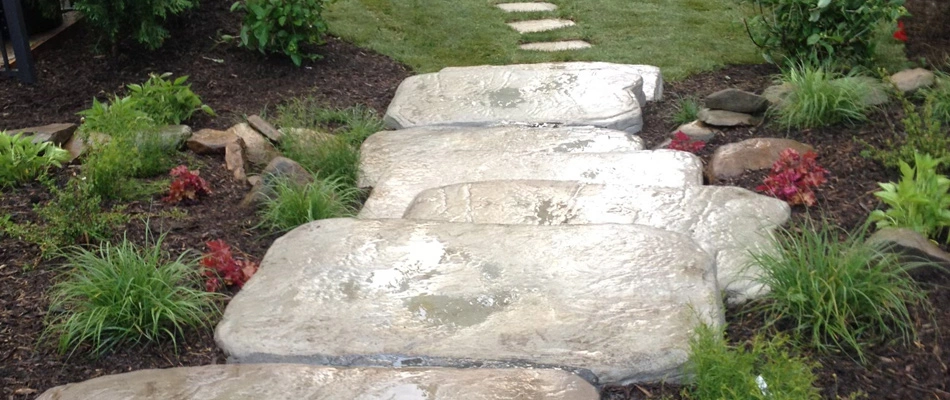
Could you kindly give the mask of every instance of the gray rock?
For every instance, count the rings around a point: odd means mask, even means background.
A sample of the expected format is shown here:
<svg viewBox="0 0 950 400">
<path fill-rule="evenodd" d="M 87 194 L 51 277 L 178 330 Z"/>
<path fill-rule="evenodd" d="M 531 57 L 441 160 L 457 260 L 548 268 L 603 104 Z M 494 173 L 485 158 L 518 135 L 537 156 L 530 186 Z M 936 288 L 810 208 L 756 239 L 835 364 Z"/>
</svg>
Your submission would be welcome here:
<svg viewBox="0 0 950 400">
<path fill-rule="evenodd" d="M 210 129 L 202 129 L 195 133 L 187 140 L 186 144 L 189 149 L 197 154 L 223 154 L 227 144 L 238 139 L 234 132 L 228 131 L 222 131 Z"/>
<path fill-rule="evenodd" d="M 582 40 L 566 40 L 562 41 L 542 42 L 526 43 L 519 45 L 519 49 L 523 50 L 532 51 L 553 52 L 586 49 L 593 46 L 589 43 Z"/>
<path fill-rule="evenodd" d="M 780 153 L 787 148 L 791 148 L 802 154 L 813 150 L 812 146 L 787 139 L 771 138 L 755 138 L 721 146 L 717 148 L 709 162 L 708 173 L 710 180 L 714 180 L 738 177 L 747 171 L 771 168 L 774 163 L 780 158 Z"/>
<path fill-rule="evenodd" d="M 691 140 L 709 141 L 719 133 L 719 131 L 707 125 L 701 121 L 697 120 L 686 124 L 680 125 L 675 131 L 671 133 L 671 138 L 677 132 L 681 132 L 690 137 Z"/>
<path fill-rule="evenodd" d="M 867 89 L 866 93 L 862 93 L 862 100 L 866 105 L 875 106 L 885 104 L 889 101 L 889 97 L 887 91 L 881 81 L 881 80 L 866 76 L 850 76 L 837 79 L 831 82 L 845 82 L 843 83 L 857 82 Z"/>
<path fill-rule="evenodd" d="M 40 396 L 40 400 L 126 400 L 130 399 L 179 400 L 342 400 L 400 399 L 405 400 L 470 400 L 518 399 L 535 400 L 598 400 L 599 396 L 596 389 L 579 377 L 563 371 L 519 369 L 437 369 L 415 368 L 386 369 L 382 368 L 338 368 L 290 364 L 259 364 L 255 365 L 214 365 L 195 367 L 143 370 L 121 374 L 105 376 L 78 383 L 55 387 Z"/>
<path fill-rule="evenodd" d="M 459 183 L 499 180 L 561 180 L 608 184 L 623 184 L 666 187 L 698 186 L 702 184 L 702 162 L 694 155 L 686 152 L 667 150 L 621 153 L 556 153 L 526 154 L 485 152 L 447 153 L 407 160 L 392 166 L 386 175 L 378 181 L 359 215 L 360 218 L 398 218 L 402 216 L 413 199 L 424 190 Z"/>
<path fill-rule="evenodd" d="M 559 8 L 555 4 L 544 2 L 519 2 L 515 3 L 506 3 L 496 4 L 496 6 L 504 11 L 511 13 L 512 12 L 538 12 L 553 11 Z"/>
<path fill-rule="evenodd" d="M 740 113 L 753 114 L 765 111 L 769 105 L 769 101 L 764 97 L 748 92 L 732 88 L 728 88 L 711 94 L 705 98 L 705 106 L 710 109 L 717 110 L 725 110 Z"/>
<path fill-rule="evenodd" d="M 246 207 L 258 204 L 273 194 L 273 185 L 275 180 L 285 178 L 290 180 L 294 183 L 300 185 L 305 185 L 313 181 L 312 175 L 298 163 L 288 158 L 279 156 L 272 159 L 262 172 L 259 179 L 254 183 L 252 188 L 242 201 L 241 206 Z"/>
<path fill-rule="evenodd" d="M 901 254 L 905 255 L 905 261 L 912 262 L 929 262 L 940 266 L 944 268 L 950 268 L 950 255 L 928 239 L 917 232 L 910 229 L 902 228 L 884 228 L 874 233 L 871 237 L 867 239 L 868 243 L 891 249 Z"/>
<path fill-rule="evenodd" d="M 722 110 L 711 110 L 703 107 L 697 115 L 698 120 L 710 125 L 717 126 L 755 126 L 762 122 L 762 118 L 748 114 Z"/>
<path fill-rule="evenodd" d="M 569 20 L 557 19 L 550 19 L 530 20 L 518 21 L 507 23 L 511 28 L 518 32 L 523 34 L 526 33 L 543 32 L 573 26 L 575 25 L 574 21 Z"/>
<path fill-rule="evenodd" d="M 247 118 L 247 121 L 249 125 L 272 141 L 278 143 L 282 139 L 283 133 L 258 115 L 253 115 Z"/>
<path fill-rule="evenodd" d="M 159 129 L 159 131 L 155 133 L 165 139 L 167 145 L 177 148 L 191 137 L 193 133 L 191 128 L 186 125 L 169 125 Z"/>
<path fill-rule="evenodd" d="M 389 127 L 400 129 L 418 126 L 442 125 L 463 126 L 493 126 L 514 123 L 536 124 L 551 123 L 579 126 L 596 126 L 636 133 L 642 126 L 641 106 L 646 100 L 660 99 L 662 95 L 662 79 L 658 68 L 650 66 L 616 64 L 597 62 L 579 62 L 575 63 L 547 63 L 499 66 L 449 67 L 438 72 L 410 77 L 401 83 L 383 119 Z"/>
<path fill-rule="evenodd" d="M 5 131 L 10 136 L 21 134 L 25 136 L 33 136 L 33 143 L 50 142 L 60 146 L 66 143 L 72 138 L 74 133 L 78 128 L 77 124 L 69 123 L 57 123 L 48 125 Z"/>
<path fill-rule="evenodd" d="M 766 98 L 773 106 L 781 106 L 790 93 L 793 91 L 791 85 L 784 83 L 783 84 L 775 85 L 767 87 L 763 92 L 762 96 Z"/>
<path fill-rule="evenodd" d="M 929 87 L 935 83 L 935 76 L 933 72 L 922 68 L 914 68 L 901 71 L 891 75 L 890 80 L 897 88 L 903 92 L 911 92 L 924 87 Z"/>
<path fill-rule="evenodd" d="M 689 337 L 701 321 L 718 327 L 723 319 L 713 260 L 689 238 L 676 233 L 638 225 L 586 225 L 530 226 L 423 222 L 398 219 L 380 220 L 328 219 L 305 224 L 276 240 L 262 261 L 260 270 L 229 303 L 214 337 L 232 363 L 287 362 L 327 365 L 486 367 L 562 367 L 602 383 L 611 383 L 665 379 L 675 382 L 687 357 Z"/>
<path fill-rule="evenodd" d="M 358 183 L 360 187 L 370 187 L 395 166 L 430 157 L 483 157 L 488 153 L 534 154 L 551 153 L 580 153 L 629 152 L 643 149 L 642 139 L 624 132 L 602 128 L 584 127 L 563 127 L 555 128 L 545 127 L 506 126 L 483 128 L 461 127 L 423 127 L 379 132 L 366 139 L 361 148 L 360 179 Z M 478 153 L 471 155 L 462 155 L 469 152 Z"/>
<path fill-rule="evenodd" d="M 228 131 L 243 140 L 247 160 L 252 164 L 259 166 L 267 165 L 272 159 L 280 155 L 279 153 L 267 139 L 248 125 L 247 123 L 241 123 L 231 127 Z"/>
<path fill-rule="evenodd" d="M 415 199 L 403 217 L 411 219 L 490 224 L 559 225 L 564 224 L 642 224 L 691 236 L 698 245 L 716 258 L 719 287 L 733 300 L 746 300 L 761 293 L 760 286 L 750 281 L 758 273 L 757 269 L 750 267 L 750 251 L 769 251 L 772 247 L 770 238 L 775 228 L 784 224 L 790 216 L 790 207 L 783 201 L 736 187 L 706 186 L 683 188 L 663 188 L 621 185 L 599 185 L 559 181 L 494 181 L 453 185 L 424 191 Z"/>
</svg>

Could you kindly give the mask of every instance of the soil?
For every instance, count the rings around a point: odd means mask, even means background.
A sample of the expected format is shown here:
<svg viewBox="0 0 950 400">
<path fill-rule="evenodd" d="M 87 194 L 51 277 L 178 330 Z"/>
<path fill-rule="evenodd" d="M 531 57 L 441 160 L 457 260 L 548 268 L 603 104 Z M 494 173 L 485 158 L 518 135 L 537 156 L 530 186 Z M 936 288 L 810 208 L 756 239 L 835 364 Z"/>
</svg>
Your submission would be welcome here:
<svg viewBox="0 0 950 400">
<path fill-rule="evenodd" d="M 76 112 L 89 107 L 92 97 L 104 98 L 123 89 L 125 84 L 143 81 L 149 73 L 169 72 L 189 75 L 193 90 L 218 113 L 218 117 L 196 116 L 189 124 L 197 128 L 226 128 L 246 115 L 259 113 L 292 97 L 311 96 L 338 108 L 364 104 L 382 113 L 399 82 L 410 74 L 406 67 L 387 58 L 331 37 L 317 51 L 325 57 L 298 69 L 285 59 L 252 53 L 220 41 L 220 34 L 235 33 L 240 17 L 227 12 L 231 1 L 205 0 L 198 9 L 184 17 L 170 20 L 172 38 L 157 52 L 146 52 L 124 43 L 115 56 L 93 53 L 96 38 L 80 24 L 61 40 L 45 47 L 38 55 L 39 84 L 24 86 L 10 79 L 0 80 L 0 130 L 58 122 L 77 121 Z M 36 246 L 0 236 L 0 399 L 28 399 L 54 386 L 132 370 L 224 363 L 225 357 L 215 346 L 210 329 L 197 329 L 184 336 L 177 351 L 168 344 L 126 347 L 97 359 L 82 355 L 59 355 L 49 344 L 38 342 L 48 304 L 46 293 L 61 268 L 63 259 L 43 260 Z M 833 399 L 863 390 L 869 399 L 950 399 L 950 356 L 946 331 L 950 324 L 950 276 L 933 272 L 917 277 L 930 288 L 930 301 L 936 314 L 919 322 L 920 340 L 910 345 L 889 344 L 871 348 L 868 366 L 862 366 L 844 355 L 808 354 L 821 365 L 816 370 L 823 397 Z M 813 145 L 820 156 L 819 162 L 830 171 L 829 180 L 818 192 L 818 205 L 810 209 L 795 206 L 792 217 L 799 221 L 817 213 L 848 229 L 858 226 L 879 203 L 873 196 L 877 183 L 896 180 L 896 174 L 859 155 L 864 148 L 854 137 L 876 145 L 894 135 L 903 111 L 893 103 L 872 115 L 868 123 L 789 132 L 770 125 L 722 130 L 699 155 L 706 161 L 717 146 L 753 137 L 785 137 Z M 187 251 L 203 252 L 204 241 L 220 238 L 258 261 L 275 238 L 252 227 L 257 223 L 253 210 L 237 207 L 248 187 L 231 179 L 220 156 L 200 156 L 196 161 L 214 193 L 200 202 L 173 207 L 160 201 L 160 196 L 128 204 L 127 212 L 133 219 L 114 238 L 126 235 L 138 243 L 144 242 L 146 222 L 153 231 L 167 232 L 164 248 L 174 255 Z M 645 106 L 645 130 L 640 135 L 651 148 L 667 138 L 675 126 L 670 121 L 680 97 L 699 98 L 720 89 L 731 87 L 757 92 L 769 85 L 776 70 L 768 65 L 730 67 L 665 85 L 665 99 Z M 923 58 L 934 64 L 950 55 L 950 35 L 945 23 L 932 20 L 943 3 L 933 0 L 907 0 L 906 6 L 914 16 L 906 19 L 908 57 L 912 60 Z M 35 183 L 0 192 L 0 215 L 11 215 L 16 222 L 38 220 L 31 207 L 49 200 L 50 196 L 44 186 Z M 680 398 L 678 386 L 658 384 L 606 387 L 603 392 L 606 399 Z M 729 341 L 744 344 L 763 323 L 762 316 L 741 306 L 727 309 Z M 754 189 L 766 174 L 760 171 L 718 183 Z M 74 164 L 55 173 L 61 183 L 79 170 Z"/>
</svg>

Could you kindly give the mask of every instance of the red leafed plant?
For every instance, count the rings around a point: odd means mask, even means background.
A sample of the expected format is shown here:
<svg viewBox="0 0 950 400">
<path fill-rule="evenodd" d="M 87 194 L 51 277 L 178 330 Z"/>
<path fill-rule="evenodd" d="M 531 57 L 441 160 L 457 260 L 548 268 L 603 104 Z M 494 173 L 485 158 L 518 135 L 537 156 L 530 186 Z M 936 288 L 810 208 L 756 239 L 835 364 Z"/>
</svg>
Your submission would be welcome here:
<svg viewBox="0 0 950 400">
<path fill-rule="evenodd" d="M 256 272 L 258 268 L 258 264 L 252 261 L 235 259 L 232 253 L 230 246 L 224 241 L 220 239 L 206 242 L 206 245 L 209 251 L 203 255 L 200 261 L 200 265 L 204 268 L 203 273 L 206 279 L 206 290 L 210 292 L 215 292 L 223 286 L 235 286 L 240 289 Z"/>
<path fill-rule="evenodd" d="M 206 181 L 199 177 L 199 171 L 190 171 L 184 164 L 174 168 L 170 171 L 170 175 L 175 178 L 171 183 L 168 196 L 164 197 L 163 201 L 174 204 L 182 201 L 186 199 L 195 200 L 202 195 L 210 195 L 211 191 Z"/>
<path fill-rule="evenodd" d="M 905 30 L 903 21 L 898 21 L 898 27 L 896 31 L 894 32 L 893 37 L 898 40 L 904 42 L 908 41 L 908 37 Z"/>
<path fill-rule="evenodd" d="M 684 151 L 692 153 L 697 153 L 705 147 L 706 143 L 700 140 L 693 140 L 687 135 L 681 131 L 677 131 L 667 148 L 674 150 Z"/>
<path fill-rule="evenodd" d="M 790 148 L 782 151 L 779 159 L 773 164 L 770 175 L 765 178 L 763 185 L 757 186 L 756 190 L 770 194 L 775 197 L 786 201 L 791 205 L 803 204 L 810 207 L 816 203 L 815 194 L 812 189 L 826 182 L 827 171 L 816 163 L 817 153 L 809 151 L 802 155 Z"/>
</svg>

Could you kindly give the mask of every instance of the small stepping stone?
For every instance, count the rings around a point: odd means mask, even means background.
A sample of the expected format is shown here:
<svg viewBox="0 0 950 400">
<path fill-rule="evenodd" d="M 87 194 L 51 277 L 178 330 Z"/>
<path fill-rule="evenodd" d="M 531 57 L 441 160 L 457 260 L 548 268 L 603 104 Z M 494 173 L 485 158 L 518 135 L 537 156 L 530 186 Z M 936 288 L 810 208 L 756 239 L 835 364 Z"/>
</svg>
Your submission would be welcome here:
<svg viewBox="0 0 950 400">
<path fill-rule="evenodd" d="M 536 226 L 424 222 L 398 219 L 362 220 L 345 218 L 315 221 L 297 228 L 274 242 L 262 261 L 260 270 L 229 303 L 214 336 L 231 363 L 279 362 L 330 365 L 510 368 L 563 368 L 603 384 L 664 379 L 675 382 L 688 355 L 688 340 L 700 322 L 720 326 L 723 318 L 713 259 L 685 235 L 638 225 L 582 225 Z"/>
<path fill-rule="evenodd" d="M 523 154 L 500 152 L 484 152 L 448 153 L 427 155 L 414 158 L 402 158 L 390 167 L 387 174 L 378 181 L 359 214 L 359 218 L 401 218 L 415 197 L 425 190 L 459 183 L 501 180 L 540 180 L 573 181 L 602 184 L 621 184 L 666 187 L 702 186 L 702 162 L 695 156 L 686 152 L 666 150 L 622 153 L 561 153 Z"/>
<path fill-rule="evenodd" d="M 736 187 L 708 186 L 681 188 L 665 188 L 619 185 L 599 185 L 559 181 L 495 181 L 459 184 L 423 191 L 416 198 L 403 217 L 410 219 L 490 224 L 558 225 L 563 224 L 642 224 L 689 235 L 705 250 L 716 257 L 719 287 L 735 300 L 746 300 L 762 293 L 761 287 L 746 279 L 758 271 L 748 268 L 750 251 L 771 248 L 770 236 L 776 228 L 784 224 L 790 218 L 790 207 L 783 201 Z"/>
<path fill-rule="evenodd" d="M 584 49 L 592 47 L 591 43 L 581 40 L 568 40 L 564 41 L 544 42 L 528 43 L 519 45 L 520 50 L 537 51 L 552 52 L 574 50 Z"/>
<path fill-rule="evenodd" d="M 388 369 L 380 368 L 338 368 L 293 364 L 259 364 L 255 365 L 220 365 L 144 370 L 100 377 L 82 382 L 52 388 L 37 398 L 43 400 L 117 400 L 140 399 L 213 400 L 288 400 L 311 399 L 398 399 L 415 400 L 522 399 L 599 400 L 598 391 L 581 378 L 564 371 L 516 369 L 447 369 L 413 368 Z"/>
<path fill-rule="evenodd" d="M 555 4 L 543 2 L 520 2 L 518 3 L 504 3 L 495 5 L 499 8 L 509 13 L 516 12 L 542 12 L 553 11 L 558 8 Z"/>
<path fill-rule="evenodd" d="M 644 149 L 642 139 L 622 131 L 590 127 L 550 127 L 505 126 L 484 128 L 462 127 L 422 127 L 380 132 L 369 137 L 362 145 L 359 187 L 371 187 L 395 165 L 410 160 L 432 157 L 436 154 L 449 154 L 459 157 L 462 152 L 477 152 L 479 157 L 487 153 L 517 153 L 521 154 L 630 152 Z"/>
<path fill-rule="evenodd" d="M 662 78 L 658 67 L 597 62 L 567 62 L 496 66 L 450 67 L 437 72 L 409 77 L 401 83 L 383 119 L 390 128 L 399 129 L 420 126 L 444 125 L 453 126 L 494 126 L 517 123 L 528 124 L 545 124 L 550 123 L 573 126 L 594 126 L 621 130 L 631 133 L 637 133 L 642 127 L 641 104 L 662 97 Z"/>
<path fill-rule="evenodd" d="M 574 21 L 559 19 L 543 19 L 541 20 L 533 20 L 513 22 L 507 24 L 516 31 L 523 34 L 526 33 L 530 33 L 548 31 L 573 26 L 575 25 Z"/>
</svg>

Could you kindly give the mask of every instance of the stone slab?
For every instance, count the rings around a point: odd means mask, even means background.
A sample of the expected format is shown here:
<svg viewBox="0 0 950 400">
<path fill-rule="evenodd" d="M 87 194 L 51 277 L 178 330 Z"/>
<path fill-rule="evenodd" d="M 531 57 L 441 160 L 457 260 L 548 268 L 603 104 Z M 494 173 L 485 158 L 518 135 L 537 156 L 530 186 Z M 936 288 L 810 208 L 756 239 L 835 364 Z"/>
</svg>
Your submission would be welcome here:
<svg viewBox="0 0 950 400">
<path fill-rule="evenodd" d="M 716 258 L 719 287 L 732 299 L 744 300 L 762 293 L 761 287 L 750 281 L 758 270 L 748 266 L 751 260 L 750 251 L 769 251 L 772 247 L 770 238 L 775 229 L 788 221 L 791 208 L 783 201 L 736 187 L 704 186 L 685 188 L 665 188 L 619 185 L 601 185 L 559 181 L 496 181 L 458 184 L 424 191 L 413 201 L 403 218 L 470 223 L 545 225 L 578 224 L 640 224 L 690 235 L 698 245 Z"/>
<path fill-rule="evenodd" d="M 531 20 L 519 21 L 507 23 L 511 28 L 520 33 L 528 33 L 541 32 L 559 29 L 567 27 L 574 26 L 575 22 L 570 20 L 556 19 L 551 19 Z"/>
<path fill-rule="evenodd" d="M 407 160 L 390 167 L 386 174 L 379 179 L 359 214 L 359 218 L 400 218 L 417 195 L 425 190 L 459 183 L 500 180 L 548 180 L 606 184 L 625 184 L 664 187 L 702 186 L 702 163 L 695 155 L 686 152 L 667 150 L 656 150 L 621 153 L 552 153 L 530 154 L 482 152 L 448 153 Z"/>
<path fill-rule="evenodd" d="M 585 49 L 593 46 L 589 43 L 582 40 L 566 40 L 564 41 L 542 42 L 527 43 L 519 45 L 520 50 L 551 52 L 575 50 Z"/>
<path fill-rule="evenodd" d="M 496 368 L 525 367 L 563 368 L 600 383 L 677 380 L 688 355 L 688 342 L 694 328 L 702 321 L 717 327 L 724 320 L 712 258 L 685 235 L 639 225 L 582 225 L 536 226 L 422 222 L 398 219 L 384 220 L 331 219 L 307 223 L 276 240 L 261 262 L 260 270 L 229 303 L 214 336 L 231 363 L 286 362 L 343 366 L 430 366 Z"/>
<path fill-rule="evenodd" d="M 17 134 L 23 134 L 23 136 L 33 136 L 32 143 L 51 142 L 56 145 L 61 146 L 70 140 L 73 136 L 74 132 L 78 129 L 78 125 L 71 123 L 56 123 L 46 125 L 6 131 L 6 134 L 13 136 Z"/>
<path fill-rule="evenodd" d="M 628 152 L 642 150 L 645 146 L 640 138 L 617 130 L 589 127 L 550 127 L 505 126 L 483 128 L 461 127 L 422 127 L 378 132 L 365 140 L 361 149 L 359 187 L 371 187 L 394 166 L 439 154 L 460 157 L 464 152 L 489 153 L 515 153 L 527 155 L 545 153 L 583 153 Z"/>
<path fill-rule="evenodd" d="M 557 10 L 557 5 L 545 2 L 520 2 L 516 3 L 504 3 L 498 4 L 495 6 L 509 13 L 516 12 L 544 12 Z"/>
<path fill-rule="evenodd" d="M 576 375 L 556 370 L 470 369 L 466 370 L 409 368 L 394 369 L 374 368 L 338 368 L 288 364 L 257 364 L 253 365 L 214 365 L 195 367 L 144 370 L 101 377 L 82 382 L 52 388 L 37 398 L 43 400 L 128 400 L 132 399 L 177 400 L 372 400 L 381 399 L 418 400 L 480 400 L 513 399 L 598 400 L 599 396 L 595 388 Z"/>
<path fill-rule="evenodd" d="M 646 101 L 662 98 L 662 78 L 658 67 L 597 62 L 566 62 L 496 66 L 450 67 L 437 72 L 409 77 L 401 83 L 384 117 L 384 121 L 390 128 L 401 129 L 419 126 L 445 125 L 456 126 L 495 126 L 515 123 L 534 124 L 554 123 L 563 125 L 604 127 L 635 133 L 642 128 L 641 106 Z"/>
</svg>

